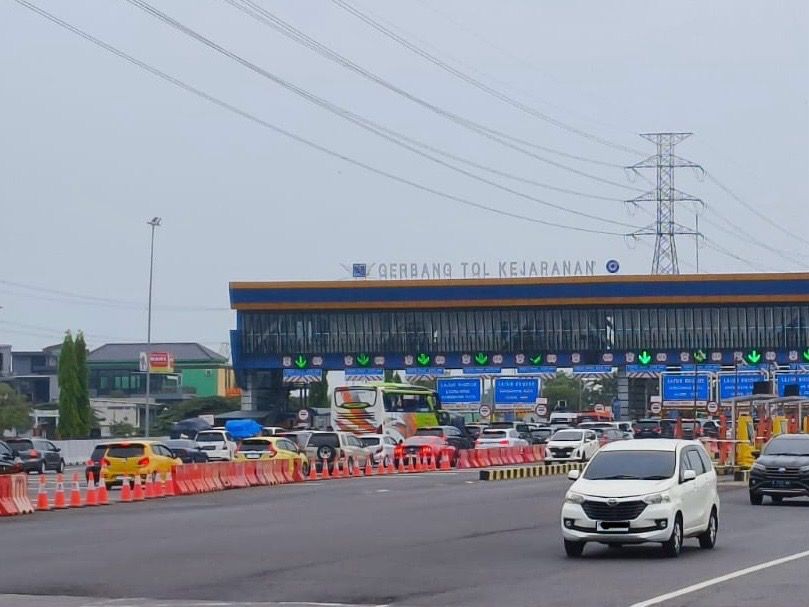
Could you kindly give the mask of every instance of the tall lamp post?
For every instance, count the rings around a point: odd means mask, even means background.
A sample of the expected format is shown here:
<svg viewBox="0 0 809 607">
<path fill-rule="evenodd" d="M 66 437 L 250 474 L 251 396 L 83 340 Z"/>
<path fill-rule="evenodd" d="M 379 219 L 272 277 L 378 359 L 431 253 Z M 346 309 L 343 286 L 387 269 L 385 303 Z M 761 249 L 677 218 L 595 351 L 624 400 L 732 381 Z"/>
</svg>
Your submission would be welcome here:
<svg viewBox="0 0 809 607">
<path fill-rule="evenodd" d="M 151 374 L 150 370 L 151 352 L 151 328 L 152 306 L 153 275 L 154 259 L 154 250 L 155 228 L 161 225 L 161 217 L 154 217 L 146 223 L 151 227 L 150 259 L 149 272 L 148 302 L 147 317 L 147 350 L 145 406 L 145 436 L 150 437 L 150 384 Z"/>
</svg>

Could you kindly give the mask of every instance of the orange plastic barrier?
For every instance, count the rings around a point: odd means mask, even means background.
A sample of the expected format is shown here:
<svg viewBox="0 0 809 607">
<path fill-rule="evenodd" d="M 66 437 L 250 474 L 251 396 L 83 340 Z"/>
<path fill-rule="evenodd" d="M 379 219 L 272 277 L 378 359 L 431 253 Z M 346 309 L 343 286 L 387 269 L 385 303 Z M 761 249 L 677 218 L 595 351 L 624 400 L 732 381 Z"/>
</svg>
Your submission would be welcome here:
<svg viewBox="0 0 809 607">
<path fill-rule="evenodd" d="M 28 495 L 27 475 L 23 474 L 8 475 L 0 476 L 0 516 L 7 516 L 32 513 L 36 510 Z"/>
</svg>

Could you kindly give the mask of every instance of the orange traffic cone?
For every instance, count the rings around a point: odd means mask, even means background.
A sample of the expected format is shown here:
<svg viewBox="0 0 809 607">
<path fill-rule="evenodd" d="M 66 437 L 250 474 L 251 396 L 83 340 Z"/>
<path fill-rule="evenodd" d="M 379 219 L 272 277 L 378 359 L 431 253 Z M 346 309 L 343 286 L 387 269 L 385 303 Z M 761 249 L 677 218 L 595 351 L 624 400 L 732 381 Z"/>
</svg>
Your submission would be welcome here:
<svg viewBox="0 0 809 607">
<path fill-rule="evenodd" d="M 335 460 L 334 466 L 333 477 L 336 478 L 344 478 L 344 468 L 341 461 Z"/>
<path fill-rule="evenodd" d="M 354 465 L 353 471 L 353 475 L 355 478 L 358 477 L 362 477 L 363 475 L 363 470 L 361 466 L 358 463 Z"/>
<path fill-rule="evenodd" d="M 133 501 L 142 501 L 145 499 L 143 487 L 141 484 L 141 479 L 140 475 L 135 475 L 135 484 L 133 494 Z"/>
<path fill-rule="evenodd" d="M 85 506 L 98 506 L 98 499 L 97 490 L 94 482 L 94 478 L 91 474 L 87 482 L 87 489 L 85 497 Z"/>
<path fill-rule="evenodd" d="M 161 498 L 165 497 L 165 476 L 162 474 L 158 474 L 154 484 L 154 497 Z"/>
<path fill-rule="evenodd" d="M 72 477 L 72 486 L 70 496 L 70 508 L 78 508 L 82 507 L 81 491 L 79 483 L 79 477 L 78 473 L 74 473 Z"/>
<path fill-rule="evenodd" d="M 429 460 L 429 470 L 432 471 L 436 471 L 437 469 L 436 463 L 436 459 L 435 455 L 431 453 Z"/>
<path fill-rule="evenodd" d="M 39 481 L 37 497 L 37 511 L 46 511 L 50 509 L 49 501 L 47 493 L 45 476 L 40 474 Z"/>
<path fill-rule="evenodd" d="M 330 477 L 328 460 L 324 459 L 322 461 L 322 470 L 321 475 L 322 479 L 329 479 Z"/>
<path fill-rule="evenodd" d="M 64 477 L 62 473 L 57 474 L 57 482 L 54 501 L 54 508 L 58 509 L 62 509 L 67 507 L 65 494 L 64 487 Z"/>
<path fill-rule="evenodd" d="M 155 497 L 154 486 L 152 479 L 152 475 L 147 474 L 145 478 L 144 499 L 151 499 Z"/>
<path fill-rule="evenodd" d="M 103 467 L 99 475 L 99 481 L 97 489 L 98 497 L 98 505 L 105 506 L 110 504 L 109 499 L 109 495 L 105 480 Z"/>
<path fill-rule="evenodd" d="M 126 475 L 122 479 L 122 484 L 121 488 L 120 501 L 125 503 L 129 503 L 133 501 L 133 497 L 129 479 Z"/>
<path fill-rule="evenodd" d="M 364 475 L 367 476 L 371 476 L 374 474 L 374 470 L 372 465 L 371 464 L 371 458 L 366 459 L 366 465 L 364 471 Z"/>
<path fill-rule="evenodd" d="M 313 481 L 319 480 L 318 479 L 318 475 L 316 467 L 316 463 L 312 463 L 310 466 L 309 474 L 308 476 L 308 480 Z"/>
</svg>

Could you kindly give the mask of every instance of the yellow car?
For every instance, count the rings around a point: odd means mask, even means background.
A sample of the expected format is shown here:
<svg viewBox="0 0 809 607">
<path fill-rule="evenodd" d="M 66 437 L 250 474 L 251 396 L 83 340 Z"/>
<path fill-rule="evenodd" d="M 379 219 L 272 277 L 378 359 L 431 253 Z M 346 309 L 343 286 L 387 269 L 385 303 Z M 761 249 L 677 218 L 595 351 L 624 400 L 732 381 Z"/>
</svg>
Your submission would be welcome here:
<svg viewBox="0 0 809 607">
<path fill-rule="evenodd" d="M 301 452 L 293 440 L 284 437 L 272 436 L 241 439 L 234 457 L 235 461 L 251 461 L 284 460 L 288 461 L 290 475 L 294 471 L 295 461 L 300 462 L 301 471 L 304 476 L 309 475 L 309 462 L 307 456 Z"/>
<path fill-rule="evenodd" d="M 138 475 L 143 479 L 151 475 L 153 479 L 161 478 L 171 471 L 173 466 L 182 465 L 182 461 L 174 456 L 171 450 L 161 443 L 153 441 L 123 441 L 98 444 L 93 455 L 100 455 L 104 481 L 108 486 L 116 483 L 120 483 L 125 476 L 132 480 Z"/>
</svg>

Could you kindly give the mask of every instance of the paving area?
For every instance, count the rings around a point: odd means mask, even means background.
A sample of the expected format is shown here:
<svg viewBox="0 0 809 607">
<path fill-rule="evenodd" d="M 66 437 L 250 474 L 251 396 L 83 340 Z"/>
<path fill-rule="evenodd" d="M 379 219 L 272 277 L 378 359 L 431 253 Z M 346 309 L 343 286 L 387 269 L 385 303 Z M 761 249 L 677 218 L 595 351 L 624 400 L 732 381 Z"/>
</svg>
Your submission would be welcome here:
<svg viewBox="0 0 809 607">
<path fill-rule="evenodd" d="M 3 544 L 14 547 L 15 559 L 5 559 L 0 571 L 0 607 L 77 606 L 190 607 L 204 601 L 238 605 L 310 604 L 385 605 L 526 605 L 629 606 L 761 563 L 809 550 L 805 522 L 809 501 L 779 506 L 750 507 L 744 485 L 723 484 L 719 542 L 715 551 L 702 551 L 692 539 L 678 560 L 662 559 L 654 545 L 616 550 L 588 545 L 583 559 L 574 561 L 564 558 L 557 517 L 569 482 L 563 478 L 533 478 L 500 482 L 479 481 L 475 471 L 332 481 L 250 489 L 55 514 L 42 513 L 0 521 Z M 805 604 L 809 558 L 797 559 L 650 605 L 789 606 Z"/>
</svg>

